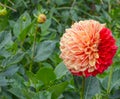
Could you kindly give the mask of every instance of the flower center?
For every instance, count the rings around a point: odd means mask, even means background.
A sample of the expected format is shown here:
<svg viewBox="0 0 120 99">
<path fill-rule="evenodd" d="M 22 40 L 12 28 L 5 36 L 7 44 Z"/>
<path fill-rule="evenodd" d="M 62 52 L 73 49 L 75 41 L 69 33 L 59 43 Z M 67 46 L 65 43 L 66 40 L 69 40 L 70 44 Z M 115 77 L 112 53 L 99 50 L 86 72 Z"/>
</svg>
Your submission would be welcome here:
<svg viewBox="0 0 120 99">
<path fill-rule="evenodd" d="M 98 44 L 97 43 L 93 43 L 93 45 L 91 41 L 90 44 L 86 46 L 85 47 L 84 52 L 87 58 L 84 60 L 86 63 L 86 59 L 88 63 L 86 66 L 83 67 L 87 67 L 88 71 L 89 72 L 93 72 L 95 70 L 96 66 L 95 65 L 97 61 L 98 57 L 99 59 L 98 48 Z"/>
</svg>

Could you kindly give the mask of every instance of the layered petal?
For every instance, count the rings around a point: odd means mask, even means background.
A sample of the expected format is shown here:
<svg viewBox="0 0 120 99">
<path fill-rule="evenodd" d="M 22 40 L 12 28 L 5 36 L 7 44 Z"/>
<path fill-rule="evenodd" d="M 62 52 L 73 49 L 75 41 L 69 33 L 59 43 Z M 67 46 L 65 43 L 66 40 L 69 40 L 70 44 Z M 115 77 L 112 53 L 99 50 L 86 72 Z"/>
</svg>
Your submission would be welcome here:
<svg viewBox="0 0 120 99">
<path fill-rule="evenodd" d="M 94 76 L 99 73 L 101 73 L 111 65 L 113 56 L 115 55 L 117 48 L 117 47 L 115 44 L 115 40 L 112 35 L 111 31 L 109 29 L 105 28 L 105 24 L 100 24 L 99 22 L 92 20 L 84 20 L 86 21 L 81 21 L 77 23 L 77 22 L 72 25 L 71 28 L 67 29 L 66 30 L 66 31 L 61 38 L 60 43 L 60 48 L 61 52 L 60 56 L 63 60 L 66 66 L 70 71 L 72 74 L 80 76 L 81 75 L 88 77 L 89 76 Z"/>
</svg>

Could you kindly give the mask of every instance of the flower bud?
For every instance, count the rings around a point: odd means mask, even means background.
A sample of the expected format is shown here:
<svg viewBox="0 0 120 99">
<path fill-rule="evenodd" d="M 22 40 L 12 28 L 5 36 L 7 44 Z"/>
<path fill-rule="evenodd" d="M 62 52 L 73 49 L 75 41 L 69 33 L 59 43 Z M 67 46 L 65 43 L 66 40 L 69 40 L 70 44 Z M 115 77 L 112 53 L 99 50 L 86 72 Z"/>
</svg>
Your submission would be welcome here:
<svg viewBox="0 0 120 99">
<path fill-rule="evenodd" d="M 44 23 L 46 21 L 46 17 L 45 14 L 39 14 L 38 19 L 37 17 L 37 22 L 40 23 Z"/>
<path fill-rule="evenodd" d="M 4 9 L 0 9 L 0 16 L 5 16 L 7 13 L 7 11 L 5 7 Z"/>
<path fill-rule="evenodd" d="M 22 19 L 24 21 L 26 21 L 26 16 L 23 16 Z"/>
</svg>

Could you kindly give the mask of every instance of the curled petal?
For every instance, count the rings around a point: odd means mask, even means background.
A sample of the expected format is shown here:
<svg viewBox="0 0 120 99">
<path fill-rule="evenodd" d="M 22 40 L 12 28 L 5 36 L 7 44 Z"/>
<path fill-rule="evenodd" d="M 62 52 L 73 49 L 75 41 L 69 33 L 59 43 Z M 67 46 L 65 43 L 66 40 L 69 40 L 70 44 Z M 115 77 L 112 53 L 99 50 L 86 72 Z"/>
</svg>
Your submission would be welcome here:
<svg viewBox="0 0 120 99">
<path fill-rule="evenodd" d="M 105 28 L 105 24 L 100 24 L 99 22 L 92 20 L 87 20 L 83 21 L 80 21 L 75 23 L 68 29 L 66 29 L 66 31 L 61 38 L 60 43 L 60 48 L 61 52 L 60 56 L 63 60 L 66 66 L 70 71 L 73 74 L 78 76 L 82 75 L 87 77 L 91 76 L 95 76 L 96 74 L 101 73 L 105 70 L 112 64 L 112 60 L 116 52 L 117 48 L 117 47 L 115 44 L 115 40 L 112 35 L 111 31 L 109 29 Z"/>
</svg>

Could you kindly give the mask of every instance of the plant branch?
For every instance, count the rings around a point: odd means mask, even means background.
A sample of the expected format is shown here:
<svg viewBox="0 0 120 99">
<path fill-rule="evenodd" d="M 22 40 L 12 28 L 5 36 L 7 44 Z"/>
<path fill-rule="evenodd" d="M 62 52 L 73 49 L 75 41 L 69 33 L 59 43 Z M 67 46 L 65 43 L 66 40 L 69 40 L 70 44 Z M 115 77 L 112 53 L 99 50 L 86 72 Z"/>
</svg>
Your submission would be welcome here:
<svg viewBox="0 0 120 99">
<path fill-rule="evenodd" d="M 36 48 L 35 50 L 36 44 L 36 39 L 37 29 L 34 34 L 34 38 L 33 47 L 33 52 L 32 59 L 34 59 L 35 52 Z"/>
<path fill-rule="evenodd" d="M 108 80 L 107 93 L 108 95 L 110 92 L 110 88 L 112 77 L 114 66 L 111 66 L 111 67 Z"/>
<path fill-rule="evenodd" d="M 82 85 L 81 98 L 79 99 L 84 99 L 84 95 L 85 85 L 85 77 L 83 75 L 82 80 Z"/>
<path fill-rule="evenodd" d="M 70 10 L 72 10 L 76 2 L 76 0 L 74 0 L 70 8 Z"/>
<path fill-rule="evenodd" d="M 7 1 L 9 2 L 13 5 L 15 4 L 10 0 Z"/>
<path fill-rule="evenodd" d="M 34 37 L 33 46 L 32 56 L 32 60 L 29 68 L 29 71 L 32 71 L 32 67 L 34 58 L 36 47 L 36 39 L 37 31 L 37 27 L 34 33 Z"/>
<path fill-rule="evenodd" d="M 10 7 L 4 4 L 3 5 L 0 1 L 0 6 L 8 8 L 13 11 L 16 12 L 17 12 L 17 10 Z"/>
</svg>

